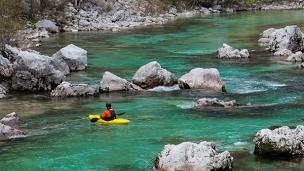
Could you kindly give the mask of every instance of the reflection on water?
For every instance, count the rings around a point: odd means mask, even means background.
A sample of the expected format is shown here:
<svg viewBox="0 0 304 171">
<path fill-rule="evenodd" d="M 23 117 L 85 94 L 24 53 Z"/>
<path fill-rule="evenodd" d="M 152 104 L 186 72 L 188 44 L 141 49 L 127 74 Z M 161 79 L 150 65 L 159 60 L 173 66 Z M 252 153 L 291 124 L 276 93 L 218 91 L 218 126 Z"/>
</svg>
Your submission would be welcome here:
<svg viewBox="0 0 304 171">
<path fill-rule="evenodd" d="M 231 14 L 215 15 L 181 19 L 162 25 L 124 30 L 118 33 L 108 32 L 95 32 L 61 33 L 42 40 L 42 47 L 35 49 L 43 54 L 51 56 L 61 48 L 72 43 L 88 51 L 88 68 L 82 72 L 74 72 L 66 78 L 68 82 L 75 83 L 87 83 L 97 90 L 104 71 L 108 71 L 118 76 L 131 81 L 134 74 L 140 67 L 152 61 L 158 61 L 162 67 L 175 74 L 178 78 L 195 68 L 217 68 L 228 92 L 216 92 L 204 90 L 179 90 L 178 85 L 171 87 L 158 87 L 142 92 L 116 92 L 101 94 L 97 97 L 50 98 L 48 93 L 21 93 L 9 92 L 5 99 L 0 100 L 0 117 L 12 112 L 16 112 L 24 122 L 17 127 L 27 133 L 28 137 L 0 142 L 0 158 L 2 162 L 1 170 L 135 170 L 149 170 L 153 166 L 156 155 L 163 149 L 165 144 L 178 144 L 185 141 L 197 142 L 204 141 L 214 141 L 219 151 L 229 150 L 234 158 L 234 170 L 303 170 L 303 159 L 282 159 L 264 158 L 253 155 L 254 145 L 252 141 L 254 134 L 261 129 L 280 125 L 295 126 L 304 123 L 303 102 L 303 86 L 302 71 L 295 69 L 296 63 L 287 63 L 280 58 L 275 58 L 264 47 L 257 44 L 259 33 L 270 27 L 280 28 L 296 24 L 303 29 L 303 10 L 296 11 L 248 12 Z M 127 112 L 120 117 L 130 119 L 131 123 L 127 125 L 107 125 L 91 123 L 88 118 L 88 114 L 98 114 L 105 110 L 105 104 L 109 100 L 118 113 Z M 202 97 L 217 98 L 221 101 L 235 100 L 242 105 L 250 102 L 252 106 L 232 108 L 213 108 L 193 109 L 194 103 Z M 216 59 L 216 51 L 224 42 L 235 48 L 241 49 L 245 48 L 249 50 L 251 55 L 250 59 L 222 60 Z"/>
</svg>

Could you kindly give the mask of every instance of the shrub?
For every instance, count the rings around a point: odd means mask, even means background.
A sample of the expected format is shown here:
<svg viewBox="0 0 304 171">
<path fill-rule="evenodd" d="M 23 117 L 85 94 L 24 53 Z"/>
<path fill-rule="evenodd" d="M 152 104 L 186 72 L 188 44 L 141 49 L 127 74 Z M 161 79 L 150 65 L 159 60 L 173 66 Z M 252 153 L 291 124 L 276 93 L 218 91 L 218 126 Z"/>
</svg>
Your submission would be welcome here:
<svg viewBox="0 0 304 171">
<path fill-rule="evenodd" d="M 2 48 L 5 44 L 16 45 L 17 45 L 16 37 L 15 36 L 18 30 L 20 30 L 22 27 L 20 18 L 21 14 L 20 5 L 21 0 L 0 0 L 0 47 Z"/>
</svg>

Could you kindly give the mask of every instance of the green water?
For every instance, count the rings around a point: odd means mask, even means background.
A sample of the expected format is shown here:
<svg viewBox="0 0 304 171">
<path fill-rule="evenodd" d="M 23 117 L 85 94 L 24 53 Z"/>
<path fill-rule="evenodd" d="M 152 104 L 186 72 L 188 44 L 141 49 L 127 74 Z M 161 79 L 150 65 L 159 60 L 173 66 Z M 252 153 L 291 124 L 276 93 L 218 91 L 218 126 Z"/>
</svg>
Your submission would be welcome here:
<svg viewBox="0 0 304 171">
<path fill-rule="evenodd" d="M 158 153 L 163 149 L 165 144 L 178 144 L 185 141 L 197 142 L 204 141 L 214 141 L 219 151 L 229 150 L 234 158 L 234 170 L 280 170 L 303 170 L 304 166 L 302 159 L 272 159 L 253 156 L 254 145 L 252 141 L 254 134 L 261 129 L 276 125 L 283 125 L 294 126 L 304 124 L 303 100 L 304 94 L 304 86 L 303 71 L 295 68 L 298 64 L 292 63 L 285 63 L 282 58 L 273 57 L 264 47 L 256 44 L 261 32 L 271 27 L 282 28 L 288 25 L 298 25 L 304 32 L 303 10 L 292 11 L 250 12 L 215 15 L 179 19 L 163 25 L 151 26 L 126 30 L 117 33 L 109 32 L 93 32 L 61 33 L 42 40 L 42 46 L 34 50 L 46 55 L 52 55 L 61 48 L 72 43 L 88 51 L 88 67 L 86 71 L 73 73 L 67 77 L 67 81 L 74 83 L 86 83 L 97 89 L 104 72 L 109 71 L 118 76 L 130 81 L 138 68 L 152 61 L 157 61 L 163 67 L 179 77 L 197 67 L 206 68 L 217 68 L 226 85 L 227 93 L 198 90 L 179 90 L 177 86 L 167 88 L 161 87 L 145 92 L 114 92 L 96 97 L 62 98 L 50 98 L 48 93 L 19 93 L 9 92 L 5 99 L 0 100 L 0 116 L 2 117 L 11 112 L 16 112 L 24 122 L 17 127 L 29 134 L 27 137 L 0 142 L 0 170 L 4 171 L 21 170 L 91 170 L 125 171 L 150 170 Z M 106 101 L 111 101 L 117 112 L 126 112 L 122 117 L 132 120 L 129 125 L 112 125 L 92 124 L 86 117 L 90 114 L 96 114 L 104 111 Z M 254 106 L 225 109 L 219 108 L 206 108 L 194 111 L 193 106 L 196 100 L 204 97 L 215 97 L 222 101 L 235 100 L 239 103 L 245 104 L 251 102 Z M 216 60 L 216 51 L 224 42 L 237 49 L 247 48 L 250 52 L 251 58 L 239 60 Z"/>
</svg>

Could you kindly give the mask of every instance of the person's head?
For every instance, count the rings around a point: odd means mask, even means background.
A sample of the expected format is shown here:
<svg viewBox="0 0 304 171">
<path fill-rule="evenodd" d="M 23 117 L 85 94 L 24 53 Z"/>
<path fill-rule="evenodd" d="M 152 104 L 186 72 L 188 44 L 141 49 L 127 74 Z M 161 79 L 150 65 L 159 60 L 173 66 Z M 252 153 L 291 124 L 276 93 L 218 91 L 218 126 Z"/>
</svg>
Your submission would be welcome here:
<svg viewBox="0 0 304 171">
<path fill-rule="evenodd" d="M 107 109 L 111 108 L 111 103 L 109 102 L 106 103 L 106 107 Z"/>
</svg>

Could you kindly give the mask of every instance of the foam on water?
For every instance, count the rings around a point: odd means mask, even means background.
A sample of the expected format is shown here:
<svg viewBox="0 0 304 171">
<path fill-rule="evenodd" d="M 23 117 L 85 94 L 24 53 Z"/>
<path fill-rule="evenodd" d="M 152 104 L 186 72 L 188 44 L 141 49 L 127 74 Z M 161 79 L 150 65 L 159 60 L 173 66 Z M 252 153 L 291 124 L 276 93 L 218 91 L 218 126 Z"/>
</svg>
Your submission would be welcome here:
<svg viewBox="0 0 304 171">
<path fill-rule="evenodd" d="M 179 86 L 178 85 L 178 84 L 173 85 L 175 86 L 158 86 L 148 90 L 149 91 L 154 91 L 158 92 L 169 91 L 180 90 Z"/>
<path fill-rule="evenodd" d="M 227 89 L 232 92 L 237 93 L 245 94 L 249 93 L 258 92 L 263 92 L 269 90 L 274 90 L 279 87 L 283 87 L 287 85 L 286 84 L 270 81 L 264 80 L 258 79 L 260 80 L 250 80 L 246 78 L 235 78 L 234 77 L 232 85 L 231 83 L 227 85 Z"/>
</svg>

